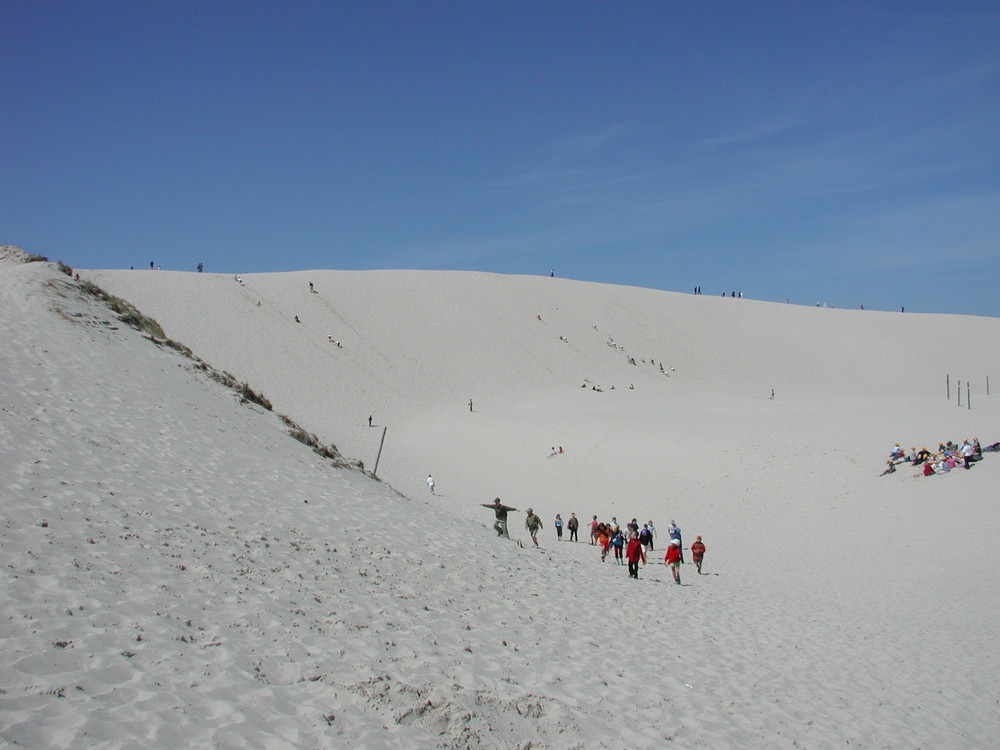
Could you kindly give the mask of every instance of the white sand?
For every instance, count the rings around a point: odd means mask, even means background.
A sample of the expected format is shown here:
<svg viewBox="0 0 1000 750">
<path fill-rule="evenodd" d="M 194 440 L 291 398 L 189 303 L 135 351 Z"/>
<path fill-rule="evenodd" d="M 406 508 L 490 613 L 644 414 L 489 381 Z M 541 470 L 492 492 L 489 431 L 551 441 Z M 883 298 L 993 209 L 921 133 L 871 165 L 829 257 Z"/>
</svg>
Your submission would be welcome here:
<svg viewBox="0 0 1000 750">
<path fill-rule="evenodd" d="M 918 480 L 910 468 L 879 478 L 887 448 L 978 436 L 984 444 L 1000 439 L 1000 396 L 983 393 L 1000 349 L 1000 320 L 818 309 L 527 277 L 421 272 L 317 272 L 231 277 L 163 272 L 80 272 L 83 277 L 132 302 L 206 361 L 243 379 L 303 426 L 372 468 L 383 427 L 389 427 L 377 481 L 333 465 L 290 438 L 275 415 L 239 401 L 174 351 L 154 346 L 48 265 L 9 259 L 0 264 L 2 562 L 0 742 L 27 747 L 663 747 L 871 747 L 988 747 L 999 731 L 997 501 L 1000 456 L 989 454 L 970 471 Z M 646 566 L 636 582 L 585 544 L 556 544 L 551 519 L 570 514 L 655 520 L 663 536 L 670 518 L 708 544 L 704 577 L 685 564 L 680 588 L 661 565 Z M 546 522 L 540 551 L 495 538 L 484 503 L 498 495 L 521 510 L 531 504 Z M 958 379 L 972 379 L 973 410 L 953 400 Z M 510 519 L 515 538 L 527 542 L 521 512 Z M 438 481 L 434 497 L 423 484 L 428 472 Z"/>
</svg>

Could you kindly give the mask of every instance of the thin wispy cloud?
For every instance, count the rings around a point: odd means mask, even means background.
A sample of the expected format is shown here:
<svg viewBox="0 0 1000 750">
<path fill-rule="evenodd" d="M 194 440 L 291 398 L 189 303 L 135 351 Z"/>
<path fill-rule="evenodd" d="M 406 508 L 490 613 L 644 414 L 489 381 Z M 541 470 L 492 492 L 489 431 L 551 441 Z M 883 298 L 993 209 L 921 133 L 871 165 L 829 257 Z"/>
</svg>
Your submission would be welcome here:
<svg viewBox="0 0 1000 750">
<path fill-rule="evenodd" d="M 702 138 L 695 141 L 693 145 L 696 149 L 709 152 L 732 147 L 740 147 L 770 142 L 801 130 L 812 122 L 812 118 L 800 117 L 788 117 L 756 123 L 749 123 L 742 129 L 710 137 Z"/>
<path fill-rule="evenodd" d="M 489 3 L 456 10 L 449 26 L 417 7 L 396 15 L 368 5 L 325 4 L 307 17 L 254 4 L 241 15 L 238 45 L 227 13 L 177 11 L 170 25 L 156 6 L 136 3 L 114 13 L 100 7 L 68 18 L 54 34 L 36 5 L 21 4 L 13 15 L 5 72 L 18 116 L 0 122 L 0 138 L 20 147 L 0 154 L 0 167 L 17 192 L 0 210 L 6 240 L 80 265 L 127 266 L 149 256 L 168 267 L 243 272 L 315 267 L 471 268 L 518 273 L 556 265 L 566 276 L 673 288 L 716 278 L 727 285 L 743 277 L 779 290 L 840 279 L 845 288 L 867 279 L 832 274 L 831 255 L 856 256 L 859 269 L 894 263 L 900 236 L 951 237 L 955 247 L 981 247 L 983 235 L 1000 235 L 1000 211 L 982 199 L 1000 192 L 1000 12 L 987 3 L 912 6 L 839 2 L 746 9 L 738 5 L 596 4 L 565 19 L 556 5 L 508 15 L 499 39 Z M 201 119 L 196 128 L 148 130 L 158 112 L 189 112 L 192 96 L 242 116 Z M 281 59 L 281 80 L 304 82 L 282 89 L 281 108 L 260 112 L 260 80 L 274 80 L 273 59 Z M 1000 315 L 995 293 L 975 300 L 976 310 Z M 163 67 L 179 47 L 197 64 Z M 138 82 L 168 78 L 172 85 L 151 90 Z M 160 29 L 136 45 L 134 29 Z M 225 79 L 224 92 L 205 84 Z M 921 288 L 933 296 L 933 276 Z M 109 65 L 128 73 L 108 77 Z"/>
</svg>

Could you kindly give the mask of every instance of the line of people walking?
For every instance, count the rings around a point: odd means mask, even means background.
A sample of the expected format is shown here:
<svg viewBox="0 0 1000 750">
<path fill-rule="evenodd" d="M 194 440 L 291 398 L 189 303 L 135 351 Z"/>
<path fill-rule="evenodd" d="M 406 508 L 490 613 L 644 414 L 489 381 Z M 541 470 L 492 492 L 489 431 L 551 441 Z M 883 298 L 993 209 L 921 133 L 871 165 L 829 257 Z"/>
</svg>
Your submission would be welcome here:
<svg viewBox="0 0 1000 750">
<path fill-rule="evenodd" d="M 600 547 L 602 563 L 607 560 L 609 552 L 613 553 L 614 564 L 627 566 L 629 577 L 638 579 L 639 566 L 647 564 L 647 556 L 654 551 L 656 528 L 651 520 L 640 526 L 635 517 L 622 528 L 614 516 L 609 523 L 601 522 L 595 514 L 590 524 L 590 545 Z M 675 583 L 680 584 L 680 565 L 685 564 L 681 529 L 672 519 L 666 530 L 670 538 L 663 562 L 669 566 Z M 517 508 L 503 504 L 498 496 L 493 503 L 480 504 L 494 511 L 495 515 L 494 529 L 500 537 L 509 538 L 507 519 L 509 512 L 518 512 Z M 578 543 L 579 520 L 574 512 L 564 521 L 561 514 L 557 512 L 553 523 L 558 541 L 562 541 L 564 528 L 569 531 L 569 541 Z M 531 507 L 526 512 L 525 527 L 534 545 L 538 547 L 538 535 L 543 527 L 542 521 Z M 698 573 L 702 574 L 702 563 L 706 548 L 700 535 L 689 549 Z"/>
</svg>

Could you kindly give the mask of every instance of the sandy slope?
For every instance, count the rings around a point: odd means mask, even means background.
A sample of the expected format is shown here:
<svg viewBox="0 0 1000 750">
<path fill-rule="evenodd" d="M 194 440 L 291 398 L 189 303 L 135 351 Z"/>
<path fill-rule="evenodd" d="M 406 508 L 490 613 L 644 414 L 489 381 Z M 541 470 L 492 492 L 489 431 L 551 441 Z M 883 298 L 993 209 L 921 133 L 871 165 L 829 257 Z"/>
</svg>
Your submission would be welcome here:
<svg viewBox="0 0 1000 750">
<path fill-rule="evenodd" d="M 31 747 L 331 747 L 654 747 L 844 747 L 984 747 L 992 742 L 998 727 L 996 488 L 1000 460 L 925 481 L 905 471 L 879 479 L 880 458 L 895 440 L 918 444 L 973 435 L 997 440 L 997 399 L 974 391 L 973 411 L 943 399 L 944 374 L 983 381 L 1000 349 L 999 321 L 790 307 L 542 279 L 406 272 L 289 274 L 233 278 L 160 272 L 86 272 L 81 274 L 133 302 L 206 360 L 247 380 L 284 412 L 371 466 L 382 425 L 390 427 L 380 474 L 414 500 L 357 473 L 336 468 L 287 436 L 279 420 L 212 382 L 174 351 L 159 348 L 121 324 L 47 264 L 0 264 L 2 517 L 0 742 Z M 598 559 L 589 545 L 557 544 L 547 527 L 538 551 L 494 539 L 481 503 L 499 493 L 518 508 L 532 502 L 549 525 L 554 512 L 676 520 L 709 543 L 705 577 L 684 568 L 685 587 L 674 587 L 662 566 L 646 566 L 639 582 Z M 421 481 L 431 470 L 441 495 L 431 499 Z M 552 444 L 565 445 L 566 455 L 545 459 Z M 928 346 L 927 329 L 947 333 Z M 584 377 L 606 390 L 580 389 Z"/>
</svg>

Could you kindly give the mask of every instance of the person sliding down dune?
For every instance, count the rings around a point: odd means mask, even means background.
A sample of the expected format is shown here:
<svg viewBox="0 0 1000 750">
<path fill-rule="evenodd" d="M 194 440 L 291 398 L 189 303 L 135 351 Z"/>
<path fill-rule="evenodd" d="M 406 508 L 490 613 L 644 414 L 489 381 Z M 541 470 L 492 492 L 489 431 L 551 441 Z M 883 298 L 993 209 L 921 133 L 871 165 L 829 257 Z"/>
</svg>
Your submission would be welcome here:
<svg viewBox="0 0 1000 750">
<path fill-rule="evenodd" d="M 507 516 L 508 512 L 517 512 L 516 508 L 501 504 L 500 498 L 498 496 L 493 503 L 485 504 L 480 504 L 495 511 L 496 519 L 494 524 L 494 528 L 497 532 L 498 536 L 509 538 L 507 526 Z"/>
</svg>

